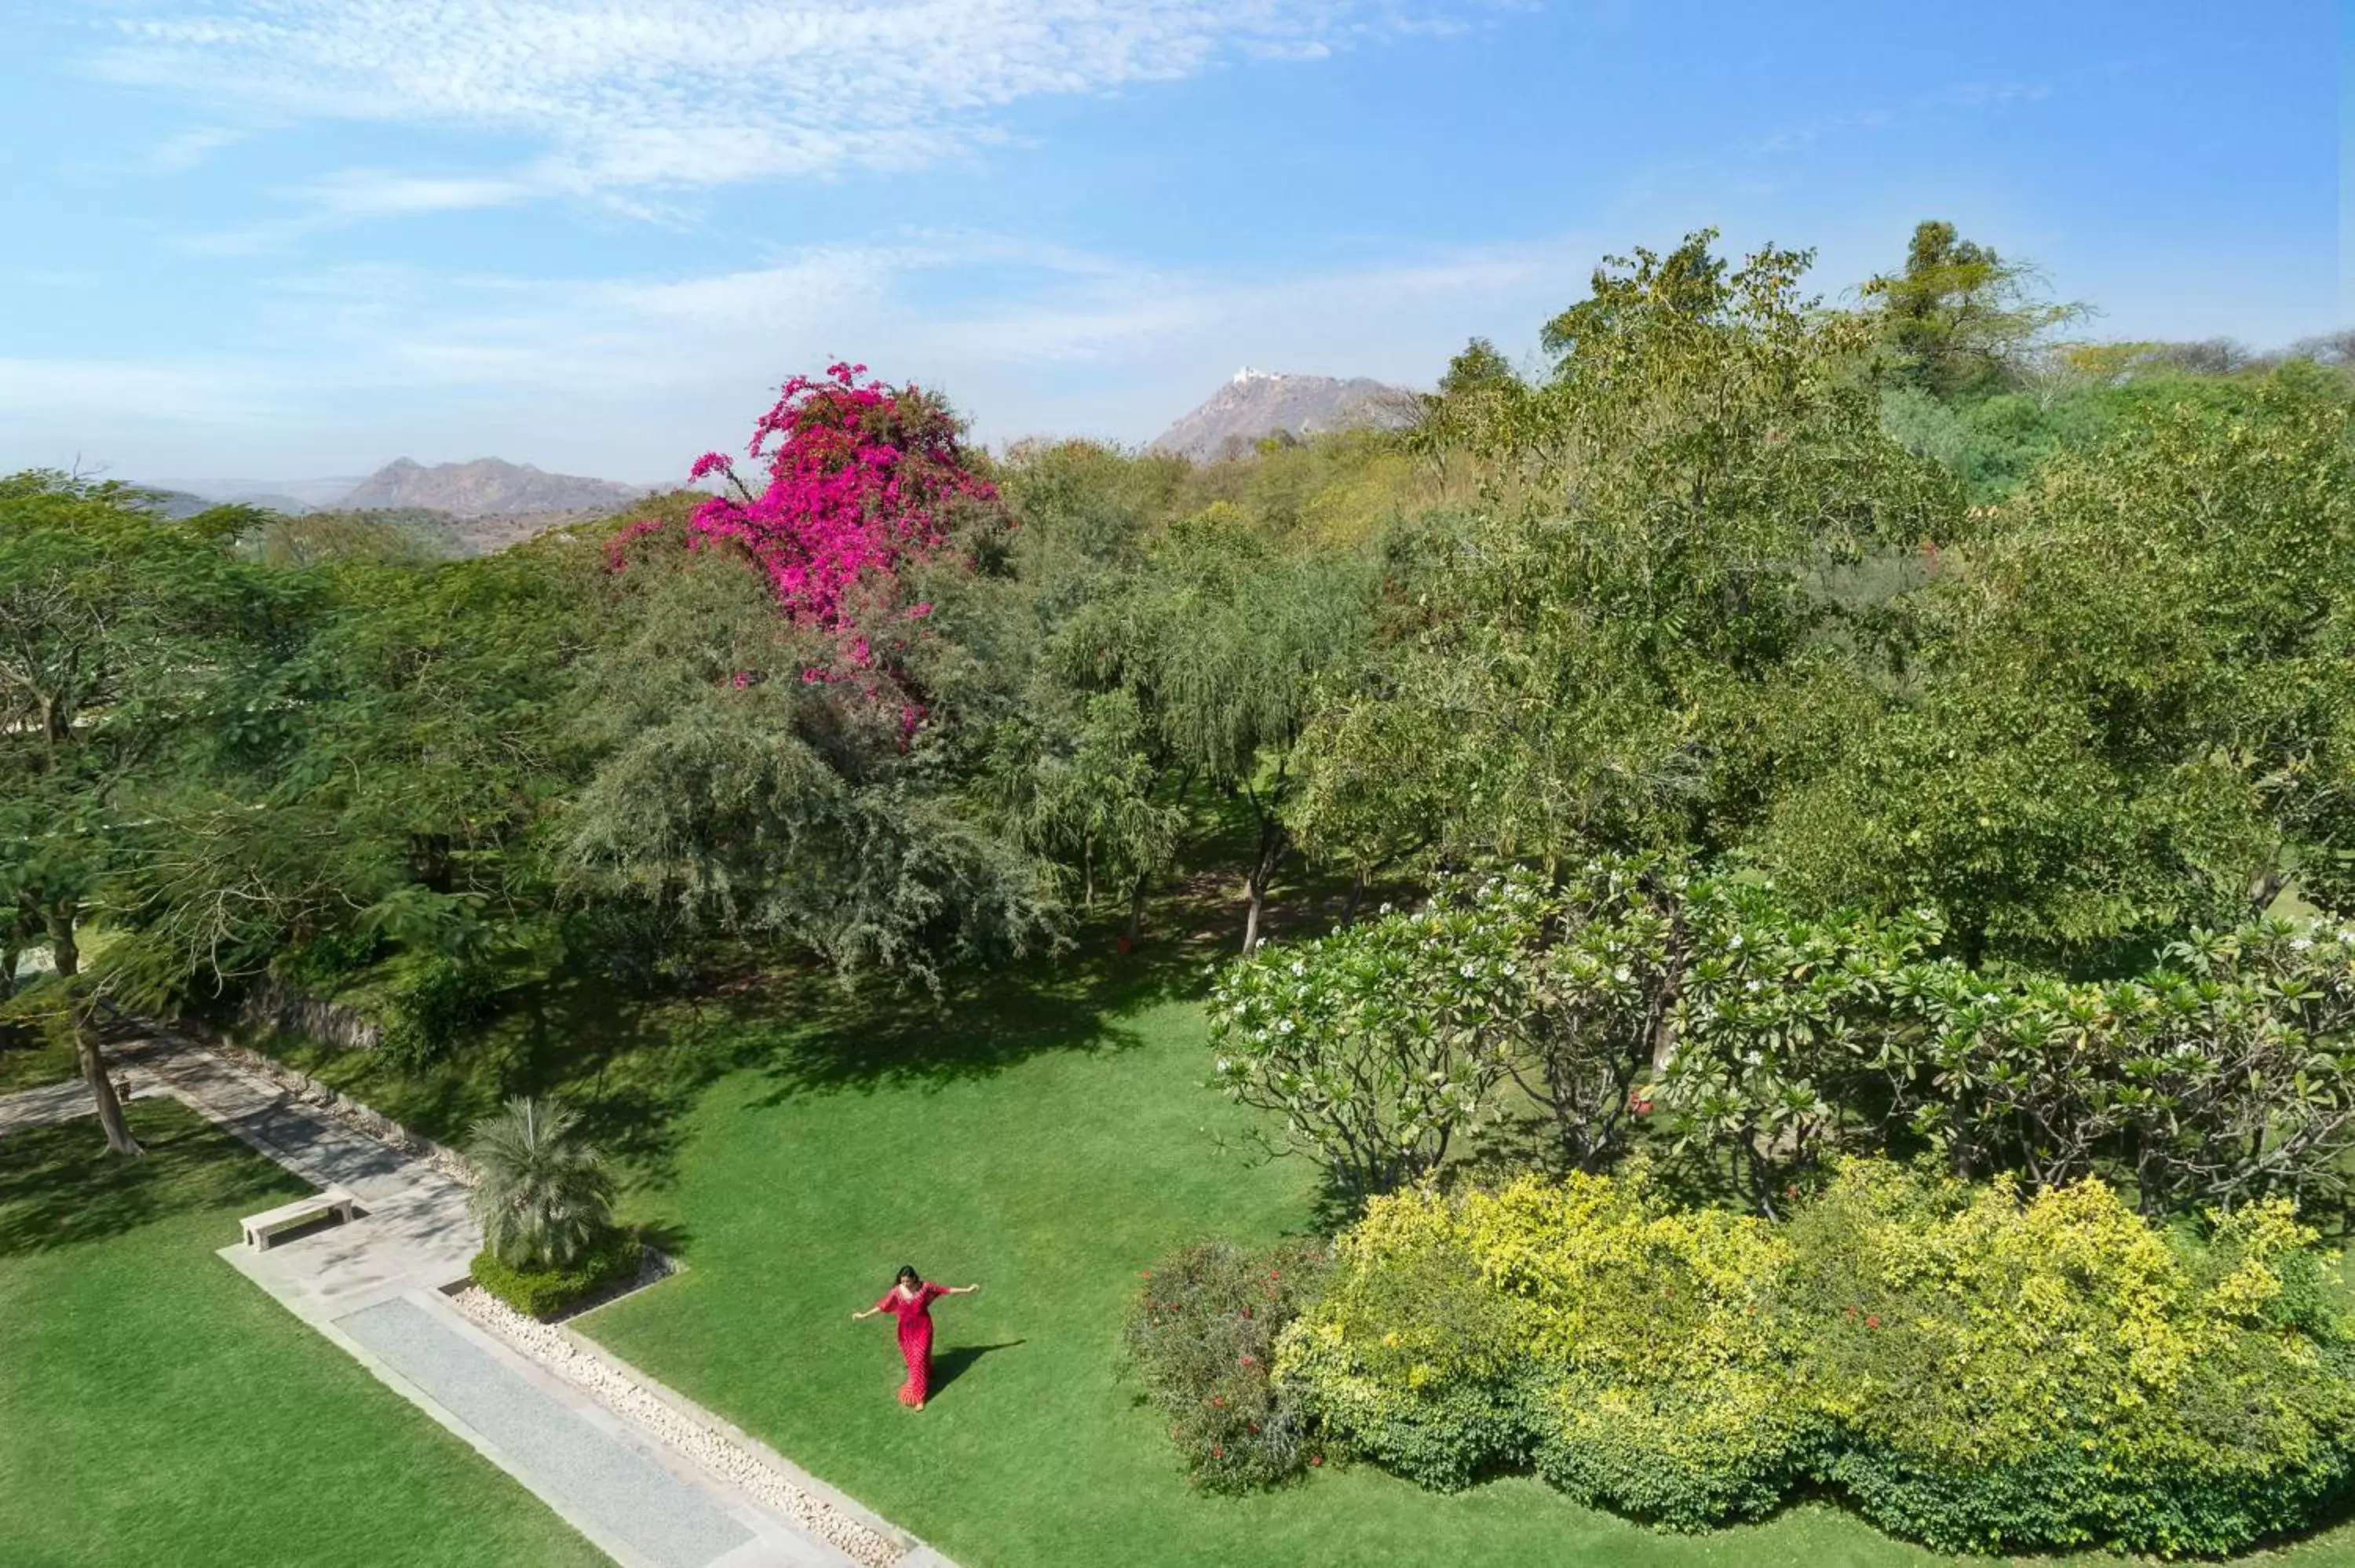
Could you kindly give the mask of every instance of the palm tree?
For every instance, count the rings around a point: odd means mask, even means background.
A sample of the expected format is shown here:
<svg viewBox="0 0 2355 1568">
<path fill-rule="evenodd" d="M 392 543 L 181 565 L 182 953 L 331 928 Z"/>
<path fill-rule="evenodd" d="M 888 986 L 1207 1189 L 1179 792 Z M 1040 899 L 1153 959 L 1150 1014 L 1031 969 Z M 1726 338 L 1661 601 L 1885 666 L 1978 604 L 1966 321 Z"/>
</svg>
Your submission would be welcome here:
<svg viewBox="0 0 2355 1568">
<path fill-rule="evenodd" d="M 520 1097 L 509 1101 L 503 1112 L 480 1119 L 473 1129 L 469 1153 L 478 1173 L 469 1203 L 492 1254 L 513 1268 L 560 1266 L 570 1262 L 612 1225 L 613 1179 L 600 1154 L 578 1137 L 578 1114 L 567 1107 Z"/>
</svg>

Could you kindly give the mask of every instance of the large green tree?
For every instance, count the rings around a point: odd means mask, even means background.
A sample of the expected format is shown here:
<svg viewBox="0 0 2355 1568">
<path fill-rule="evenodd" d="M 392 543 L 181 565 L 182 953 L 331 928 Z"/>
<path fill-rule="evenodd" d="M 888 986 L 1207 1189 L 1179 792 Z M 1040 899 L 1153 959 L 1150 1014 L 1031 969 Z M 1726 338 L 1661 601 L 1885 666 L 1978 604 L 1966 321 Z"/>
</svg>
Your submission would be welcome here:
<svg viewBox="0 0 2355 1568">
<path fill-rule="evenodd" d="M 789 942 L 820 954 L 847 974 L 879 969 L 937 982 L 944 964 L 1022 954 L 1053 942 L 1057 910 L 1050 884 L 1035 858 L 987 810 L 973 710 L 988 710 L 996 673 L 960 643 L 953 596 L 967 568 L 952 561 L 926 584 L 928 616 L 897 620 L 894 647 L 875 632 L 871 667 L 845 673 L 837 636 L 780 616 L 762 579 L 717 550 L 681 550 L 674 535 L 645 536 L 599 589 L 605 629 L 577 671 L 594 768 L 563 817 L 560 855 L 575 894 L 632 903 L 683 932 Z"/>
<path fill-rule="evenodd" d="M 1383 595 L 1384 639 L 1363 680 L 1335 690 L 1308 731 L 1309 782 L 1296 818 L 1305 835 L 1328 852 L 1375 858 L 1422 835 L 1438 856 L 1562 857 L 1596 844 L 1720 843 L 1764 783 L 1743 772 L 1753 712 L 1806 661 L 1853 633 L 1838 575 L 1948 528 L 1961 508 L 1951 478 L 1886 435 L 1861 369 L 1871 345 L 1867 323 L 1818 312 L 1798 291 L 1806 256 L 1769 248 L 1733 269 L 1710 258 L 1704 232 L 1665 257 L 1643 250 L 1597 270 L 1590 296 L 1548 325 L 1558 362 L 1542 386 L 1489 400 L 1473 444 L 1497 475 L 1485 503 L 1467 514 L 1419 520 L 1392 534 Z"/>
<path fill-rule="evenodd" d="M 11 949 L 29 936 L 47 943 L 51 978 L 16 1002 L 69 1033 L 110 1149 L 137 1153 L 109 1077 L 91 1013 L 117 968 L 126 979 L 137 975 L 135 943 L 95 969 L 83 962 L 88 925 L 112 904 L 136 901 L 135 886 L 172 855 L 176 822 L 201 807 L 204 740 L 242 722 L 236 705 L 224 702 L 256 665 L 282 652 L 296 620 L 296 598 L 237 559 L 231 541 L 256 518 L 245 509 L 221 509 L 174 523 L 155 517 L 129 487 L 37 471 L 0 479 L 0 895 L 11 911 Z"/>
<path fill-rule="evenodd" d="M 1870 279 L 1861 290 L 1902 381 L 1945 397 L 1998 391 L 2019 376 L 2030 353 L 2052 330 L 2090 314 L 2084 304 L 2051 302 L 2043 293 L 2034 269 L 1962 237 L 1952 223 L 1927 219 L 1915 228 L 1902 270 Z"/>
<path fill-rule="evenodd" d="M 1861 898 L 1888 908 L 1931 902 L 1947 912 L 1963 951 L 2067 965 L 2129 963 L 2186 923 L 2231 926 L 2268 908 L 2286 885 L 2343 910 L 2355 885 L 2355 412 L 2322 372 L 2291 368 L 2235 407 L 2181 401 L 2083 454 L 2062 457 L 1941 559 L 1934 577 L 1903 600 L 1911 652 L 1901 667 L 1829 672 L 1760 722 L 1793 737 L 1777 759 L 1784 784 L 1763 819 L 1756 852 L 1790 884 L 1828 904 Z"/>
<path fill-rule="evenodd" d="M 1064 661 L 1088 685 L 1127 694 L 1149 728 L 1153 751 L 1174 761 L 1187 779 L 1231 794 L 1247 809 L 1252 840 L 1243 888 L 1246 908 L 1242 948 L 1247 953 L 1260 940 L 1270 884 L 1295 843 L 1287 816 L 1299 775 L 1295 749 L 1322 681 L 1352 668 L 1361 654 L 1368 625 L 1368 577 L 1348 554 L 1284 550 L 1229 508 L 1214 506 L 1167 531 L 1140 570 L 1074 620 L 1065 634 Z"/>
</svg>

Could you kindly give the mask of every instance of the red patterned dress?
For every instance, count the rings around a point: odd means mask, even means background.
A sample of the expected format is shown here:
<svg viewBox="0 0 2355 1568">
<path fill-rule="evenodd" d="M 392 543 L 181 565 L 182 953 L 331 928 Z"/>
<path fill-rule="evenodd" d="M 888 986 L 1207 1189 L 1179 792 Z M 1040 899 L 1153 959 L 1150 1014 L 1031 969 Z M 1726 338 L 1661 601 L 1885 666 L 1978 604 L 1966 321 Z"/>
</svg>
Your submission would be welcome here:
<svg viewBox="0 0 2355 1568">
<path fill-rule="evenodd" d="M 929 1383 L 929 1360 L 934 1325 L 928 1311 L 931 1302 L 949 1293 L 945 1288 L 928 1281 L 921 1284 L 912 1297 L 905 1295 L 896 1284 L 876 1305 L 876 1309 L 892 1314 L 898 1320 L 898 1340 L 909 1374 L 898 1394 L 902 1404 L 920 1407 L 926 1400 Z"/>
</svg>

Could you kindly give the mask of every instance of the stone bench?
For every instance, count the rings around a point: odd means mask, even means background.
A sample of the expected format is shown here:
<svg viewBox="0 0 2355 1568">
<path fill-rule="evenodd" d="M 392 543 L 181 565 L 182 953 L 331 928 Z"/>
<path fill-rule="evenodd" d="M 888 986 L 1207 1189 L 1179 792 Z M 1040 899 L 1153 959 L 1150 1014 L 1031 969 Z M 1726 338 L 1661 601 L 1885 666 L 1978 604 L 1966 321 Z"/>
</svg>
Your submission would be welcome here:
<svg viewBox="0 0 2355 1568">
<path fill-rule="evenodd" d="M 267 1250 L 274 1233 L 332 1215 L 344 1224 L 356 1217 L 357 1204 L 351 1193 L 338 1187 L 332 1187 L 317 1193 L 245 1218 L 240 1223 L 244 1243 L 257 1250 Z"/>
</svg>

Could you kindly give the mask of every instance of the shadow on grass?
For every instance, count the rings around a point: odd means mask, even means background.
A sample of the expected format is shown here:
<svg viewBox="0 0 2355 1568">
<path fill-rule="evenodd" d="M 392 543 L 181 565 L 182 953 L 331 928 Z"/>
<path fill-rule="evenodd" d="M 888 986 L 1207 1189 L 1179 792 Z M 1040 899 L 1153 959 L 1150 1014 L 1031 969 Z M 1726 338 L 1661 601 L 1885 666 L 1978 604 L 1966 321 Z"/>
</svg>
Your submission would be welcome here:
<svg viewBox="0 0 2355 1568">
<path fill-rule="evenodd" d="M 769 1107 L 799 1094 L 944 1086 L 994 1075 L 1041 1053 L 1111 1054 L 1135 1047 L 1140 1039 L 1118 1016 L 1172 994 L 1183 977 L 1174 966 L 1116 959 L 1064 962 L 1041 974 L 1007 972 L 970 978 L 935 997 L 844 991 L 827 979 L 810 977 L 793 999 L 793 1026 L 776 1037 L 760 1063 L 773 1086 L 756 1104 Z"/>
<path fill-rule="evenodd" d="M 225 1208 L 259 1209 L 306 1190 L 300 1181 L 234 1143 L 174 1100 L 140 1098 L 125 1107 L 132 1129 L 147 1152 L 136 1160 L 109 1154 L 94 1116 L 19 1130 L 0 1139 L 0 1256 L 37 1253 L 111 1237 L 177 1214 Z M 238 1239 L 229 1226 L 221 1237 L 222 1245 Z"/>
<path fill-rule="evenodd" d="M 376 1053 L 346 1052 L 285 1038 L 266 1048 L 424 1135 L 464 1148 L 475 1122 L 515 1096 L 562 1096 L 581 1112 L 583 1132 L 642 1187 L 674 1181 L 688 1113 L 714 1082 L 735 1072 L 756 1071 L 763 1081 L 746 1108 L 770 1108 L 795 1096 L 943 1086 L 993 1075 L 1044 1053 L 1117 1054 L 1141 1043 L 1122 1015 L 1158 1001 L 1203 994 L 1208 967 L 1231 958 L 1242 924 L 1234 859 L 1245 848 L 1241 820 L 1231 810 L 1192 845 L 1168 883 L 1156 890 L 1139 942 L 1126 940 L 1124 906 L 1112 898 L 1075 924 L 1062 955 L 1022 959 L 997 970 L 954 975 L 940 996 L 877 980 L 847 988 L 829 971 L 741 948 L 703 954 L 707 981 L 692 995 L 647 996 L 597 974 L 562 973 L 506 993 L 501 1011 L 438 1062 L 404 1073 Z M 1278 890 L 1270 922 L 1293 927 L 1330 919 L 1334 888 L 1295 884 Z"/>
<path fill-rule="evenodd" d="M 941 1393 L 975 1366 L 986 1355 L 1025 1345 L 1028 1340 L 1019 1339 L 988 1345 L 954 1347 L 936 1353 L 932 1360 L 927 1398 L 937 1399 Z"/>
</svg>

